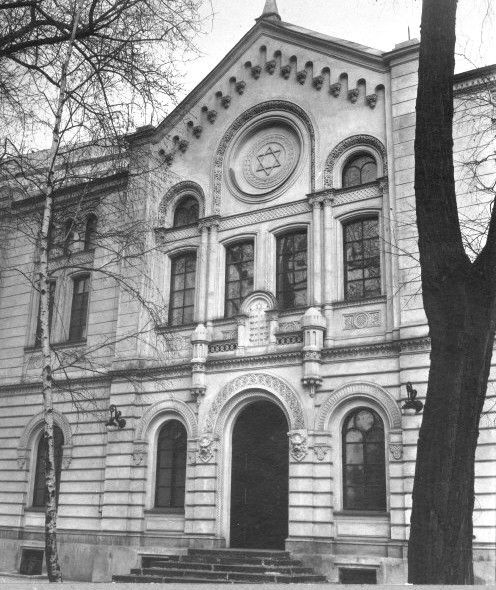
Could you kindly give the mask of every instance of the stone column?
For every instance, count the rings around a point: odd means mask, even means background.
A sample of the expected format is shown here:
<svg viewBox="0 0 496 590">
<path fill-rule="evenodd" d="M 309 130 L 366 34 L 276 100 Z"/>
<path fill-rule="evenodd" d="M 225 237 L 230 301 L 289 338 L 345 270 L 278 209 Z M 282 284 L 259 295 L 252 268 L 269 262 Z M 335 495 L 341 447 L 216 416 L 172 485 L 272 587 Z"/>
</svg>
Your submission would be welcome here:
<svg viewBox="0 0 496 590">
<path fill-rule="evenodd" d="M 315 198 L 311 200 L 312 210 L 312 250 L 313 272 L 313 284 L 312 305 L 321 305 L 322 299 L 321 254 L 321 205 L 320 200 Z"/>
<path fill-rule="evenodd" d="M 211 220 L 210 227 L 210 231 L 209 250 L 208 254 L 209 258 L 208 263 L 208 284 L 207 305 L 207 309 L 206 313 L 208 322 L 214 319 L 216 314 L 215 303 L 215 289 L 218 282 L 217 272 L 218 226 L 220 221 L 216 218 Z"/>
<path fill-rule="evenodd" d="M 200 241 L 200 247 L 198 261 L 198 286 L 196 312 L 196 321 L 203 324 L 206 320 L 207 281 L 207 267 L 208 245 L 208 225 L 201 221 L 199 227 L 201 236 Z"/>
<path fill-rule="evenodd" d="M 332 197 L 326 196 L 323 201 L 323 255 L 324 259 L 323 262 L 324 276 L 323 280 L 324 286 L 324 303 L 329 303 L 333 300 L 332 293 L 332 287 L 333 283 L 332 279 L 333 265 L 335 262 L 333 255 L 332 244 L 332 213 L 331 209 L 332 205 Z"/>
</svg>

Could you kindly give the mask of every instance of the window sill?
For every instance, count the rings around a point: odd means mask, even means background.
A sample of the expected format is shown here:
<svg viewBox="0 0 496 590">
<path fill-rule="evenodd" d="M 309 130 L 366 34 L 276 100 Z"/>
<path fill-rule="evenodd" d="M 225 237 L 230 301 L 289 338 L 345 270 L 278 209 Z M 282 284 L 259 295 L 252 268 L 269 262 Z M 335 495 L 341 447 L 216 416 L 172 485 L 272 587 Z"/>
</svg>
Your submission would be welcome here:
<svg viewBox="0 0 496 590">
<path fill-rule="evenodd" d="M 67 341 L 56 343 L 50 343 L 50 348 L 58 350 L 60 349 L 85 346 L 87 344 L 87 340 L 85 339 L 83 340 L 71 341 Z M 41 353 L 42 349 L 40 344 L 40 346 L 29 345 L 24 347 L 24 353 Z"/>
<path fill-rule="evenodd" d="M 155 327 L 156 332 L 161 334 L 164 333 L 176 332 L 187 331 L 193 331 L 198 323 L 188 323 L 190 324 L 176 325 L 160 324 Z"/>
<path fill-rule="evenodd" d="M 29 506 L 31 507 L 26 507 L 24 508 L 24 512 L 35 513 L 44 513 L 46 509 L 44 508 L 46 507 L 38 506 Z"/>
<path fill-rule="evenodd" d="M 354 517 L 358 516 L 385 517 L 389 517 L 389 512 L 385 510 L 384 511 L 380 510 L 343 510 L 339 511 L 334 511 L 334 516 L 338 516 L 348 517 L 346 516 Z"/>
<path fill-rule="evenodd" d="M 145 515 L 151 515 L 158 514 L 156 515 L 171 514 L 176 514 L 180 516 L 184 516 L 185 510 L 184 512 L 184 508 L 154 508 L 150 509 L 145 509 L 144 512 Z"/>
<path fill-rule="evenodd" d="M 384 303 L 387 299 L 385 295 L 382 295 L 365 299 L 349 300 L 336 301 L 331 303 L 333 309 L 337 309 L 341 308 L 356 307 L 364 306 L 368 305 Z"/>
</svg>

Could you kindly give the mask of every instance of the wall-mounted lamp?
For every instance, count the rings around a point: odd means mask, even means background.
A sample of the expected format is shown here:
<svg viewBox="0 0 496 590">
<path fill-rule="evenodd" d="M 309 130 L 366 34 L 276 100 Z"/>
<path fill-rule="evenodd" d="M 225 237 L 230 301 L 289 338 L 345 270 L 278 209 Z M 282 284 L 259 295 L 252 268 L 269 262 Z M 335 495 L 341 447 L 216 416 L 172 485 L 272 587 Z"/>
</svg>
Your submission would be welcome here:
<svg viewBox="0 0 496 590">
<path fill-rule="evenodd" d="M 407 382 L 406 386 L 407 392 L 407 400 L 402 406 L 403 410 L 411 409 L 415 410 L 416 415 L 421 412 L 424 404 L 419 400 L 416 399 L 417 395 L 417 390 L 413 388 L 412 382 Z"/>
<path fill-rule="evenodd" d="M 112 404 L 109 408 L 110 416 L 109 420 L 105 424 L 107 427 L 114 426 L 120 429 L 124 428 L 126 424 L 126 420 L 122 416 L 122 412 L 118 410 L 116 405 Z"/>
</svg>

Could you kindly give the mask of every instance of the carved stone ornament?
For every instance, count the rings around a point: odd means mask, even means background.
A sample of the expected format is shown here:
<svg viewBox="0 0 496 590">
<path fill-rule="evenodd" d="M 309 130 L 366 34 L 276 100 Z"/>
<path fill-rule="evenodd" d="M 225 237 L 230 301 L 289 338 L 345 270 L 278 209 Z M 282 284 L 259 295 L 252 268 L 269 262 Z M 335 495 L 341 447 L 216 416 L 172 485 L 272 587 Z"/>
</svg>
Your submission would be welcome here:
<svg viewBox="0 0 496 590">
<path fill-rule="evenodd" d="M 329 91 L 332 96 L 337 97 L 340 95 L 341 87 L 341 83 L 337 82 L 338 83 L 333 83 L 330 87 Z"/>
<path fill-rule="evenodd" d="M 324 83 L 324 76 L 322 75 L 320 75 L 313 78 L 312 83 L 313 87 L 317 90 L 321 90 L 322 87 Z"/>
<path fill-rule="evenodd" d="M 290 65 L 286 65 L 282 67 L 280 71 L 281 72 L 281 76 L 285 79 L 288 79 L 290 75 L 291 71 L 291 67 Z"/>
<path fill-rule="evenodd" d="M 198 445 L 198 458 L 201 462 L 206 463 L 210 462 L 214 457 L 214 440 L 210 435 L 205 435 L 200 438 Z"/>
<path fill-rule="evenodd" d="M 358 88 L 355 88 L 348 91 L 348 95 L 347 96 L 351 103 L 356 103 L 358 99 L 359 95 L 359 91 Z"/>
<path fill-rule="evenodd" d="M 377 94 L 371 94 L 366 96 L 366 101 L 368 105 L 371 109 L 374 109 L 377 103 L 377 98 L 378 98 Z"/>
<path fill-rule="evenodd" d="M 271 76 L 274 72 L 276 67 L 276 60 L 269 60 L 265 65 L 265 69 Z"/>
<path fill-rule="evenodd" d="M 203 128 L 201 125 L 197 125 L 192 128 L 192 132 L 195 138 L 200 138 L 203 130 Z"/>
<path fill-rule="evenodd" d="M 232 100 L 231 96 L 227 95 L 226 95 L 221 98 L 221 104 L 225 109 L 229 108 L 230 105 Z"/>
<path fill-rule="evenodd" d="M 246 82 L 242 80 L 240 81 L 238 81 L 235 85 L 236 92 L 240 95 L 242 95 L 243 94 L 246 87 Z"/>
<path fill-rule="evenodd" d="M 367 312 L 361 312 L 350 314 L 344 314 L 343 317 L 344 323 L 343 330 L 358 330 L 377 327 L 381 327 L 381 312 L 378 310 Z"/>
<path fill-rule="evenodd" d="M 326 457 L 330 450 L 328 445 L 313 445 L 313 450 L 317 460 L 321 462 L 322 461 L 324 461 Z"/>
<path fill-rule="evenodd" d="M 207 120 L 212 124 L 214 123 L 216 119 L 218 114 L 217 111 L 212 109 L 207 112 Z"/>
<path fill-rule="evenodd" d="M 185 139 L 180 139 L 177 145 L 180 152 L 184 153 L 187 149 L 189 145 L 189 142 Z"/>
<path fill-rule="evenodd" d="M 403 450 L 402 444 L 398 443 L 390 443 L 389 446 L 389 451 L 392 459 L 396 460 L 400 460 L 402 458 Z"/>
<path fill-rule="evenodd" d="M 266 115 L 271 111 L 285 111 L 291 113 L 301 120 L 307 130 L 310 141 L 310 176 L 311 182 L 310 191 L 314 193 L 315 185 L 315 132 L 310 119 L 303 109 L 296 105 L 288 101 L 280 100 L 272 100 L 257 104 L 244 112 L 232 123 L 222 138 L 215 154 L 212 167 L 213 171 L 212 181 L 214 212 L 218 214 L 220 212 L 221 198 L 221 191 L 223 172 L 225 154 L 231 142 L 242 128 L 246 126 L 252 119 L 261 115 Z M 263 215 L 267 214 L 264 210 Z"/>
<path fill-rule="evenodd" d="M 307 76 L 307 71 L 305 70 L 301 70 L 297 72 L 296 77 L 297 81 L 302 85 L 305 83 Z"/>
<path fill-rule="evenodd" d="M 257 80 L 259 79 L 262 69 L 261 66 L 257 65 L 251 68 L 251 74 L 254 79 Z"/>
<path fill-rule="evenodd" d="M 139 441 L 134 441 L 133 450 L 131 455 L 132 463 L 137 466 L 144 464 L 145 458 L 147 451 L 147 445 L 146 441 L 141 441 L 137 440 Z"/>
<path fill-rule="evenodd" d="M 288 433 L 289 440 L 290 446 L 290 454 L 292 458 L 299 462 L 301 462 L 306 456 L 308 452 L 307 443 L 307 437 L 305 431 L 299 430 L 301 431 L 293 431 Z"/>
</svg>

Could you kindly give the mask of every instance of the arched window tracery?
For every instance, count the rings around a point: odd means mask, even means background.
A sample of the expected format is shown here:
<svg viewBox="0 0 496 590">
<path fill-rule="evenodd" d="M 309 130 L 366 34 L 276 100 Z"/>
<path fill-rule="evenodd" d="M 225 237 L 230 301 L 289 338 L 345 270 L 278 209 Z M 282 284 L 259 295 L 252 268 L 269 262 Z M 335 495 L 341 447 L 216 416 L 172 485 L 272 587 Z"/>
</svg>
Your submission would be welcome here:
<svg viewBox="0 0 496 590">
<path fill-rule="evenodd" d="M 357 186 L 375 181 L 377 178 L 377 165 L 376 161 L 372 155 L 366 153 L 362 153 L 354 156 L 344 165 L 342 176 L 342 187 L 347 188 Z"/>
<path fill-rule="evenodd" d="M 199 218 L 199 205 L 197 199 L 194 197 L 189 195 L 182 198 L 177 205 L 174 212 L 173 227 L 180 227 L 196 223 Z"/>
</svg>

